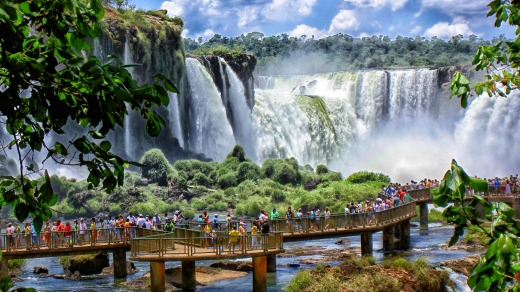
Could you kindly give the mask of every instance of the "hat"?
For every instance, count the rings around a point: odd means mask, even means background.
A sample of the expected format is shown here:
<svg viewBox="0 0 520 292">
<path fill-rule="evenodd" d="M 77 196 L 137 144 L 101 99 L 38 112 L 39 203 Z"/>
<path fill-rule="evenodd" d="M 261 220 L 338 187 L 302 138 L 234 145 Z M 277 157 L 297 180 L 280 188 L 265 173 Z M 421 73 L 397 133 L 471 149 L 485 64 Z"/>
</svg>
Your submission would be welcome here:
<svg viewBox="0 0 520 292">
<path fill-rule="evenodd" d="M 213 215 L 216 217 L 218 217 L 218 214 Z"/>
<path fill-rule="evenodd" d="M 238 224 L 243 225 L 244 225 L 244 222 L 241 222 Z"/>
<path fill-rule="evenodd" d="M 211 221 L 207 221 L 207 224 L 211 224 Z"/>
</svg>

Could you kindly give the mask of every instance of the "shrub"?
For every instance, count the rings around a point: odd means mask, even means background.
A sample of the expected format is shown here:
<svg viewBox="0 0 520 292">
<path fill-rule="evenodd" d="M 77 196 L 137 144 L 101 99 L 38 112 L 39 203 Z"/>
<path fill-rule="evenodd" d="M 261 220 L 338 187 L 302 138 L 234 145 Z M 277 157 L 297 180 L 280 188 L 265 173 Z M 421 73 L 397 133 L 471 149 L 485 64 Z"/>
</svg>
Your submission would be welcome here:
<svg viewBox="0 0 520 292">
<path fill-rule="evenodd" d="M 274 203 L 281 203 L 286 201 L 286 196 L 284 192 L 280 190 L 276 189 L 272 189 L 271 192 L 271 201 Z"/>
<path fill-rule="evenodd" d="M 198 172 L 197 172 L 194 177 L 192 181 L 195 184 L 203 186 L 208 187 L 211 183 L 209 179 L 204 173 Z"/>
<path fill-rule="evenodd" d="M 328 170 L 327 166 L 321 164 L 316 167 L 316 174 L 318 174 L 319 175 L 328 173 L 329 170 Z"/>
<path fill-rule="evenodd" d="M 140 161 L 141 165 L 143 163 L 142 172 L 143 177 L 148 179 L 152 182 L 155 182 L 162 186 L 167 186 L 168 178 L 168 174 L 170 173 L 171 167 L 168 161 L 161 150 L 156 148 L 146 151 Z"/>
<path fill-rule="evenodd" d="M 286 291 L 291 292 L 295 292 L 306 291 L 308 287 L 309 289 L 314 282 L 314 278 L 310 271 L 301 271 L 293 278 L 291 280 L 286 288 Z"/>
<path fill-rule="evenodd" d="M 260 167 L 254 163 L 247 161 L 243 161 L 245 162 L 240 163 L 237 169 L 237 177 L 238 181 L 243 182 L 241 181 L 248 180 L 256 181 L 261 178 L 261 174 Z"/>
<path fill-rule="evenodd" d="M 288 161 L 280 160 L 275 160 L 271 159 L 265 161 L 262 166 L 262 172 L 264 176 L 278 182 L 282 184 L 289 184 L 287 183 L 297 184 L 301 182 L 301 175 L 298 170 L 297 164 L 295 165 L 293 160 L 286 160 Z"/>
<path fill-rule="evenodd" d="M 224 189 L 224 188 L 228 188 L 236 186 L 238 182 L 237 178 L 234 172 L 230 172 L 220 177 L 219 178 L 217 182 L 220 187 Z"/>
<path fill-rule="evenodd" d="M 320 184 L 322 183 L 326 183 L 335 181 L 339 181 L 343 180 L 341 173 L 332 171 L 320 175 Z"/>
<path fill-rule="evenodd" d="M 246 160 L 245 155 L 245 151 L 242 146 L 238 145 L 235 145 L 235 146 L 232 150 L 228 155 L 227 158 L 231 158 L 233 157 L 238 159 L 238 162 L 242 162 Z"/>
<path fill-rule="evenodd" d="M 70 181 L 68 181 L 66 177 L 59 177 L 56 175 L 52 175 L 50 178 L 52 188 L 55 193 L 58 194 L 58 199 L 64 199 L 69 191 L 72 189 L 75 183 Z"/>
<path fill-rule="evenodd" d="M 181 171 L 173 172 L 175 171 L 168 173 L 168 180 L 170 184 L 179 189 L 183 190 L 187 190 L 188 186 L 188 178 L 185 172 Z"/>
<path fill-rule="evenodd" d="M 226 202 L 220 201 L 208 205 L 207 209 L 214 211 L 227 211 L 228 207 L 228 204 Z"/>
<path fill-rule="evenodd" d="M 131 171 L 125 171 L 125 174 L 124 185 L 128 187 L 129 186 L 136 186 L 141 184 L 141 177 L 138 173 Z"/>
<path fill-rule="evenodd" d="M 347 182 L 354 183 L 363 183 L 371 181 L 376 182 L 382 182 L 389 183 L 391 180 L 389 176 L 382 173 L 377 173 L 365 171 L 360 171 L 362 172 L 357 172 L 352 174 L 347 178 Z"/>
<path fill-rule="evenodd" d="M 198 211 L 200 211 L 206 209 L 208 205 L 205 201 L 206 200 L 200 200 L 202 199 L 194 198 L 196 199 L 192 199 L 190 205 L 192 208 Z"/>
</svg>

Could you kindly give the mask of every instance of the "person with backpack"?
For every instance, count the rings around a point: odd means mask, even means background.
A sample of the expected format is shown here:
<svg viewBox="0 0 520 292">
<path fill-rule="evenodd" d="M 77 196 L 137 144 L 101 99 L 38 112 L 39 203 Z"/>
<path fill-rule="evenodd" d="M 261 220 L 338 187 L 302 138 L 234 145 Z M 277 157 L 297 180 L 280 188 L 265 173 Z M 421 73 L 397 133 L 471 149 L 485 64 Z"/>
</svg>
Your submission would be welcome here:
<svg viewBox="0 0 520 292">
<path fill-rule="evenodd" d="M 286 212 L 285 216 L 287 227 L 288 232 L 292 233 L 293 231 L 293 224 L 292 219 L 293 221 L 294 214 L 291 208 L 291 206 L 288 206 L 288 208 Z"/>
<path fill-rule="evenodd" d="M 152 220 L 153 225 L 155 230 L 161 230 L 162 228 L 161 222 L 161 218 L 159 216 L 157 212 L 153 217 Z"/>
<path fill-rule="evenodd" d="M 314 224 L 316 220 L 316 208 L 312 208 L 312 209 L 309 214 L 309 223 L 310 227 L 309 231 L 313 231 L 314 227 Z"/>
<path fill-rule="evenodd" d="M 212 222 L 212 228 L 215 230 L 219 229 L 218 216 L 218 214 L 215 214 L 213 219 Z"/>
</svg>

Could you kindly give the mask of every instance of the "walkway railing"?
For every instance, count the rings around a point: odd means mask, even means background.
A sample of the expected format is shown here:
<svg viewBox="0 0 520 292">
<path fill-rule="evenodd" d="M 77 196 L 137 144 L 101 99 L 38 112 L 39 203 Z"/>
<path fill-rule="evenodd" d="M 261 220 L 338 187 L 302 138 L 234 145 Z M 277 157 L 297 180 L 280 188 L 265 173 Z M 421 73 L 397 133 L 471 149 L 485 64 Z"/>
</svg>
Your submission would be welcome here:
<svg viewBox="0 0 520 292">
<path fill-rule="evenodd" d="M 270 250 L 278 250 L 283 249 L 283 236 L 281 232 L 274 232 L 267 234 L 248 235 L 236 237 L 229 236 L 226 233 L 220 232 L 211 237 L 207 236 L 194 230 L 183 230 L 179 228 L 177 232 L 192 231 L 186 233 L 188 237 L 176 237 L 176 232 L 172 232 L 151 236 L 131 239 L 131 257 L 146 256 L 156 256 L 160 257 L 171 256 L 185 256 L 204 255 L 213 256 L 229 254 L 247 254 L 253 252 L 267 252 Z"/>
</svg>

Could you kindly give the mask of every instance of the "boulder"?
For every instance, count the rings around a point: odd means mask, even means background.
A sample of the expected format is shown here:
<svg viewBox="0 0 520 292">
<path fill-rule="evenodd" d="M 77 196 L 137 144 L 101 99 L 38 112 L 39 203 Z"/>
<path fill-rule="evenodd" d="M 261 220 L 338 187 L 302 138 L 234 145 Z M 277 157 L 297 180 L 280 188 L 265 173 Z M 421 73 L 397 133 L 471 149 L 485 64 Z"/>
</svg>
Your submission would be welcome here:
<svg viewBox="0 0 520 292">
<path fill-rule="evenodd" d="M 97 274 L 101 273 L 104 268 L 109 266 L 109 261 L 108 254 L 104 253 L 97 253 L 99 254 L 89 255 L 75 256 L 71 257 L 64 263 L 63 268 L 66 275 L 74 275 L 75 272 L 78 272 L 82 275 L 88 275 Z"/>
<path fill-rule="evenodd" d="M 48 274 L 48 268 L 39 266 L 37 266 L 33 268 L 33 273 L 38 274 Z"/>
<path fill-rule="evenodd" d="M 242 271 L 253 271 L 252 262 L 238 261 L 237 262 L 233 261 L 223 261 L 225 262 L 220 262 L 214 263 L 209 266 L 212 268 L 218 268 L 227 270 Z"/>
<path fill-rule="evenodd" d="M 351 243 L 349 239 L 345 238 L 343 238 L 339 239 L 339 240 L 335 242 L 335 244 L 344 245 L 349 245 Z"/>
<path fill-rule="evenodd" d="M 127 262 L 126 264 L 126 268 L 127 274 L 133 274 L 137 272 L 137 270 L 133 262 Z M 114 266 L 113 264 L 108 267 L 103 268 L 102 272 L 100 273 L 108 275 L 113 275 L 114 273 Z"/>
</svg>

